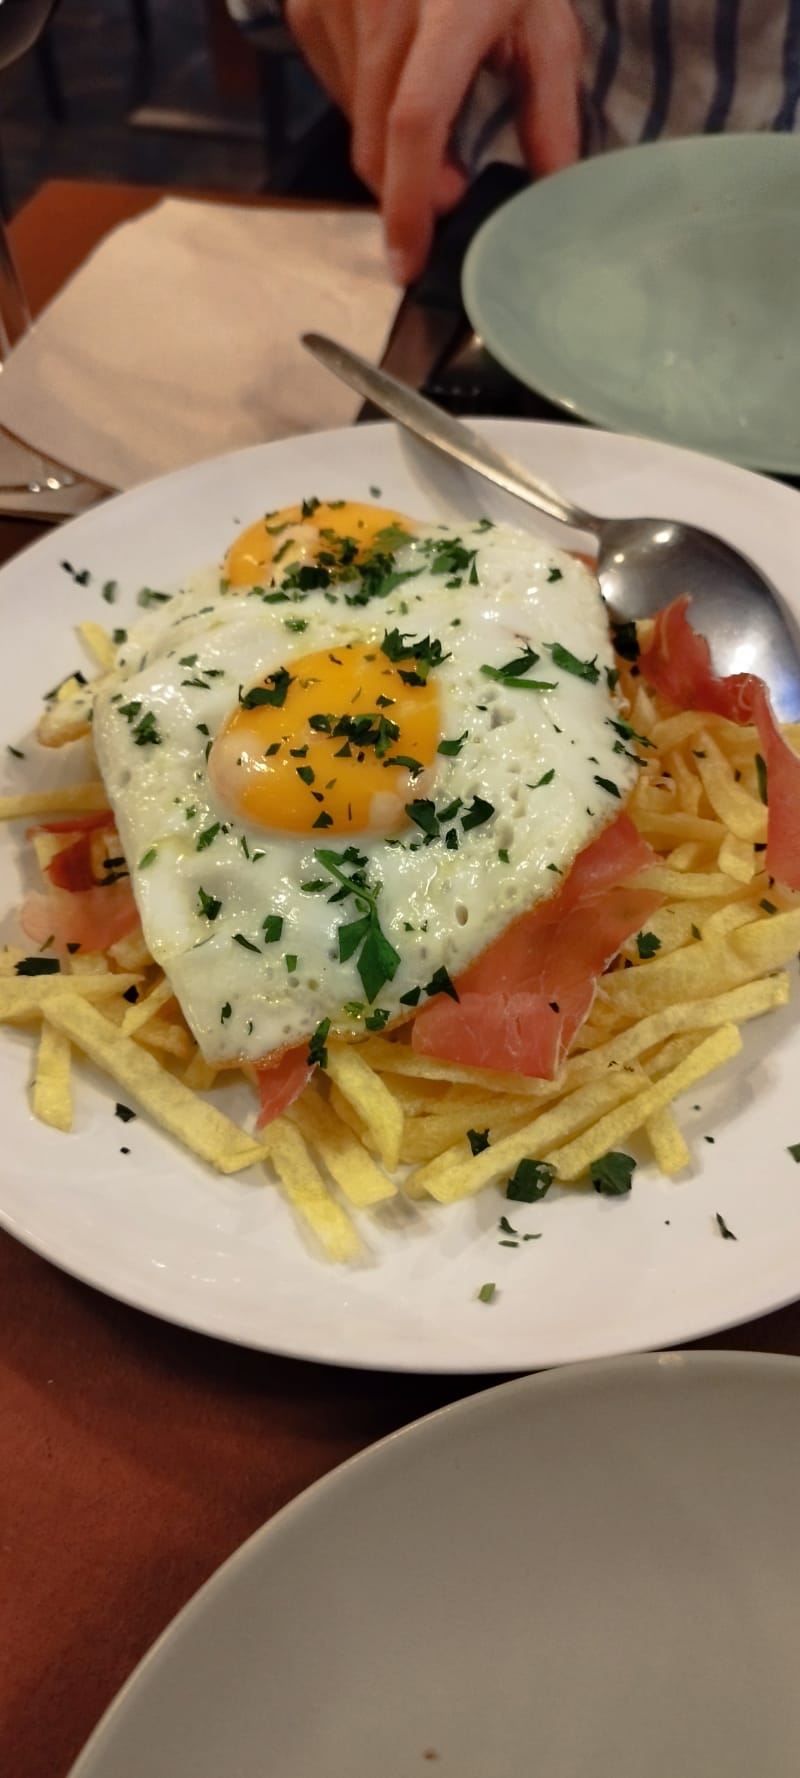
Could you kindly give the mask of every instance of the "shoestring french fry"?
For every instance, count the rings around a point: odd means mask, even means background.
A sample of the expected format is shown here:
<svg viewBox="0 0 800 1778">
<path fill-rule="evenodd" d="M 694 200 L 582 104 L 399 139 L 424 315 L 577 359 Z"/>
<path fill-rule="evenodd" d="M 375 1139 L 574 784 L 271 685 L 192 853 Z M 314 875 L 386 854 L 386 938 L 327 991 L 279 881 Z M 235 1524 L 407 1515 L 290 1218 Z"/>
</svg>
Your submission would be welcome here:
<svg viewBox="0 0 800 1778">
<path fill-rule="evenodd" d="M 100 812 L 108 807 L 108 794 L 102 780 L 94 780 L 56 790 L 26 793 L 0 797 L 0 820 L 5 820 L 65 816 L 78 813 Z"/>
<path fill-rule="evenodd" d="M 703 1040 L 673 1069 L 659 1081 L 647 1087 L 624 1105 L 615 1107 L 575 1139 L 546 1153 L 543 1159 L 555 1167 L 559 1184 L 570 1184 L 580 1180 L 594 1161 L 629 1138 L 675 1098 L 741 1051 L 742 1039 L 737 1027 L 729 1023 Z"/>
<path fill-rule="evenodd" d="M 264 1157 L 264 1145 L 232 1122 L 216 1108 L 203 1101 L 131 1039 L 113 1026 L 90 1002 L 77 996 L 70 986 L 44 1003 L 47 1020 L 66 1036 L 152 1116 L 155 1122 L 200 1157 L 225 1174 L 237 1172 Z"/>
<path fill-rule="evenodd" d="M 319 1241 L 328 1258 L 339 1263 L 352 1262 L 362 1254 L 362 1245 L 358 1232 L 347 1213 L 328 1190 L 310 1155 L 299 1129 L 285 1118 L 279 1118 L 268 1129 L 268 1157 L 288 1200 Z"/>
<path fill-rule="evenodd" d="M 45 1020 L 42 1027 L 37 1049 L 31 1099 L 33 1114 L 38 1120 L 64 1132 L 71 1132 L 73 1121 L 71 1070 L 71 1046 L 69 1038 Z"/>
</svg>

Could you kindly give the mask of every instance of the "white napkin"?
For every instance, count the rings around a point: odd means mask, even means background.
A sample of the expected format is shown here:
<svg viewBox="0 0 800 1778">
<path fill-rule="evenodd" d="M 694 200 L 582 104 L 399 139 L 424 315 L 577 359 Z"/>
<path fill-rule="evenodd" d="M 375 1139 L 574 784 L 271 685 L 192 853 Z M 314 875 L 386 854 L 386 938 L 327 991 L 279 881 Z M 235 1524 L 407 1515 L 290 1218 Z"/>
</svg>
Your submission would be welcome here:
<svg viewBox="0 0 800 1778">
<path fill-rule="evenodd" d="M 0 375 L 0 424 L 82 473 L 121 488 L 210 455 L 248 444 L 350 422 L 360 403 L 305 353 L 298 340 L 304 329 L 327 332 L 370 357 L 379 358 L 399 296 L 384 268 L 379 217 L 362 212 L 264 210 L 169 199 L 105 239 L 9 358 Z"/>
</svg>

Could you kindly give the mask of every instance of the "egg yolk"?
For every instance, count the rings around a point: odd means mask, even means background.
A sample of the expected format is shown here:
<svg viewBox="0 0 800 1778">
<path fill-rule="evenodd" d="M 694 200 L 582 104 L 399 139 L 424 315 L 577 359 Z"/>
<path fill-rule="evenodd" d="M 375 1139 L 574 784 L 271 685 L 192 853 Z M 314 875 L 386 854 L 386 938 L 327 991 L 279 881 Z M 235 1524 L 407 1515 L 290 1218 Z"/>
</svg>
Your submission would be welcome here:
<svg viewBox="0 0 800 1778">
<path fill-rule="evenodd" d="M 348 558 L 356 565 L 369 552 L 380 545 L 382 532 L 398 526 L 411 536 L 415 528 L 400 513 L 368 504 L 345 501 L 334 503 L 311 500 L 267 515 L 244 530 L 229 549 L 224 568 L 225 576 L 231 586 L 251 586 L 272 578 L 274 568 L 283 571 L 297 561 L 308 559 L 317 560 L 331 540 L 324 532 L 333 533 L 337 539 L 352 539 L 358 549 Z"/>
<path fill-rule="evenodd" d="M 439 697 L 431 681 L 412 683 L 419 665 L 413 658 L 392 663 L 376 643 L 352 643 L 305 655 L 265 677 L 245 694 L 212 746 L 209 761 L 210 780 L 227 806 L 250 822 L 274 831 L 296 833 L 327 830 L 333 835 L 371 830 L 388 833 L 408 824 L 405 804 L 420 793 L 418 780 L 435 759 L 440 733 Z"/>
</svg>

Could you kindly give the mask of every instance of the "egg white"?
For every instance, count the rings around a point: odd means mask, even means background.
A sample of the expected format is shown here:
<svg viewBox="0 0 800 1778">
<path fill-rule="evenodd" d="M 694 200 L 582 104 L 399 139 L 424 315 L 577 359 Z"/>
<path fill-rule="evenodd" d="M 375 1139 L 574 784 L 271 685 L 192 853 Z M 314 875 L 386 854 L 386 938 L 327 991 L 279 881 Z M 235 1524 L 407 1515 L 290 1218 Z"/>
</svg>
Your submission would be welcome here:
<svg viewBox="0 0 800 1778">
<path fill-rule="evenodd" d="M 340 962 L 337 929 L 363 910 L 302 886 L 325 877 L 314 850 L 358 844 L 370 885 L 379 886 L 380 925 L 401 959 L 396 976 L 381 989 L 376 1003 L 391 1019 L 409 1015 L 401 996 L 427 985 L 442 966 L 455 978 L 516 916 L 554 894 L 576 856 L 622 807 L 638 771 L 610 722 L 620 715 L 605 672 L 614 665 L 607 620 L 595 579 L 582 563 L 535 537 L 504 527 L 466 526 L 457 535 L 476 554 L 477 585 L 434 574 L 420 541 L 398 551 L 397 566 L 422 570 L 390 595 L 361 607 L 345 603 L 346 588 L 306 593 L 299 604 L 265 602 L 259 591 L 225 590 L 212 571 L 147 614 L 118 652 L 116 670 L 98 692 L 94 717 L 95 746 L 127 858 L 148 947 L 167 975 L 208 1061 L 257 1060 L 305 1040 L 326 1017 L 337 1032 L 358 1034 L 369 1011 L 355 957 Z M 408 800 L 425 795 L 440 808 L 460 797 L 463 809 L 452 821 L 457 850 L 410 825 L 397 836 L 286 835 L 241 820 L 222 804 L 207 776 L 207 748 L 237 704 L 240 687 L 311 652 L 352 641 L 378 642 L 391 627 L 438 638 L 449 658 L 435 670 L 445 739 L 465 736 L 457 755 L 437 755 L 433 770 L 408 786 Z M 551 692 L 511 689 L 483 675 L 483 665 L 501 667 L 529 646 L 542 656 L 533 674 L 556 684 Z M 556 643 L 600 668 L 596 684 L 554 665 L 549 646 Z M 138 744 L 130 704 L 151 715 L 160 743 Z M 491 817 L 465 831 L 461 819 L 476 796 L 493 807 Z M 268 914 L 284 920 L 280 940 L 266 944 L 262 922 Z M 213 922 L 201 912 L 199 890 L 222 904 Z M 301 610 L 307 627 L 300 633 L 286 626 Z M 443 526 L 424 534 L 456 535 Z M 197 669 L 180 664 L 196 654 Z"/>
</svg>

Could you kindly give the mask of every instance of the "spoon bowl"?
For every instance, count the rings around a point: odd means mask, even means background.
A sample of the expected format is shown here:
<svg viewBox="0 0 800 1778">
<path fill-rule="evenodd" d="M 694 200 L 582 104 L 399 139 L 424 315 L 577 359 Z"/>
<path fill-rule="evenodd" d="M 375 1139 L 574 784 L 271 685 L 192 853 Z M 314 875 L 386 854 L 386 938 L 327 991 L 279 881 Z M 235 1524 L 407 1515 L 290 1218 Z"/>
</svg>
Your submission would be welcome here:
<svg viewBox="0 0 800 1778">
<path fill-rule="evenodd" d="M 746 670 L 758 674 L 768 686 L 776 715 L 783 721 L 800 721 L 800 636 L 772 584 L 746 556 L 703 529 L 668 518 L 611 519 L 594 514 L 571 501 L 525 467 L 513 461 L 477 433 L 354 352 L 319 334 L 304 334 L 303 344 L 325 367 L 415 435 L 544 514 L 594 538 L 598 554 L 598 578 L 604 599 L 615 616 L 627 620 L 648 617 L 683 593 L 691 593 L 693 623 L 709 642 L 714 670 L 721 676 Z"/>
</svg>

